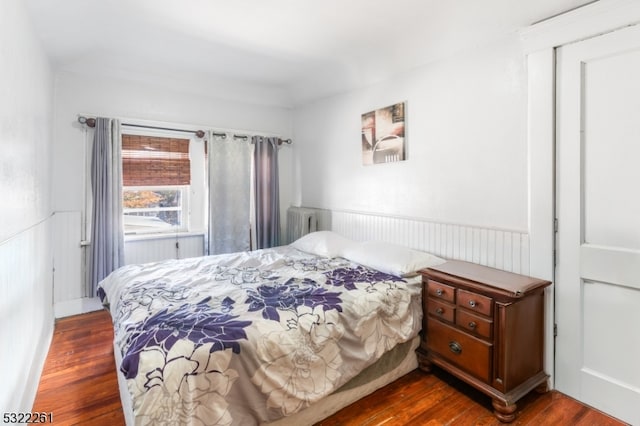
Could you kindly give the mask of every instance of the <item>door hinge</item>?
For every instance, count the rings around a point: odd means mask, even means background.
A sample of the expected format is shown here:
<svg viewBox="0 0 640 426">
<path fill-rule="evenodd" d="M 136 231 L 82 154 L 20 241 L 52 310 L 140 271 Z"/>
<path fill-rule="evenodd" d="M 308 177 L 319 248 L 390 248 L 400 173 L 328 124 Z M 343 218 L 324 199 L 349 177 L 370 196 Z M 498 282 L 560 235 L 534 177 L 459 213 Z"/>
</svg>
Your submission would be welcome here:
<svg viewBox="0 0 640 426">
<path fill-rule="evenodd" d="M 556 218 L 554 218 L 554 232 L 556 233 L 558 232 L 558 228 L 559 224 L 558 223 L 558 219 Z"/>
<path fill-rule="evenodd" d="M 556 337 L 557 337 L 557 332 L 558 334 L 557 327 L 557 323 L 554 323 L 553 330 L 553 336 Z"/>
</svg>

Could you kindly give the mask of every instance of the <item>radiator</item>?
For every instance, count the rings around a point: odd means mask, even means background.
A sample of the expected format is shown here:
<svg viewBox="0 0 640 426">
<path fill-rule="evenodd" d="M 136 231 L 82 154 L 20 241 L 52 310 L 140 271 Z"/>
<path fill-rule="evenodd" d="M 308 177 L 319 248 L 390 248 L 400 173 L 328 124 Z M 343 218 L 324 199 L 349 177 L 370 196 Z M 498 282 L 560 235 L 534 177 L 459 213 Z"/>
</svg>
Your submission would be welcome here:
<svg viewBox="0 0 640 426">
<path fill-rule="evenodd" d="M 303 236 L 309 233 L 317 230 L 318 220 L 316 210 L 312 209 L 297 207 L 289 207 L 287 211 L 287 223 L 286 227 L 287 231 L 287 242 L 290 243 Z"/>
</svg>

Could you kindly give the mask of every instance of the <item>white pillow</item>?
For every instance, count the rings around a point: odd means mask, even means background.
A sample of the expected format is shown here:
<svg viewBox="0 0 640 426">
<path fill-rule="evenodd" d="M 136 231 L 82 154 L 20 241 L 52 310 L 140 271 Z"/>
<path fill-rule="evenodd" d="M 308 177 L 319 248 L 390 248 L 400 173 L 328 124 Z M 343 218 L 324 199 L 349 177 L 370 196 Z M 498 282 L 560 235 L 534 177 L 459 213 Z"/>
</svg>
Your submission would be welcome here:
<svg viewBox="0 0 640 426">
<path fill-rule="evenodd" d="M 309 253 L 330 258 L 342 256 L 343 251 L 348 247 L 356 243 L 355 242 L 336 233 L 331 231 L 317 231 L 306 235 L 291 243 L 291 246 L 299 250 Z"/>
<path fill-rule="evenodd" d="M 352 244 L 344 250 L 342 256 L 349 260 L 374 269 L 400 277 L 406 277 L 417 274 L 419 270 L 444 263 L 446 260 L 426 252 L 410 249 L 406 247 L 389 243 L 376 241 L 369 241 L 367 242 Z"/>
</svg>

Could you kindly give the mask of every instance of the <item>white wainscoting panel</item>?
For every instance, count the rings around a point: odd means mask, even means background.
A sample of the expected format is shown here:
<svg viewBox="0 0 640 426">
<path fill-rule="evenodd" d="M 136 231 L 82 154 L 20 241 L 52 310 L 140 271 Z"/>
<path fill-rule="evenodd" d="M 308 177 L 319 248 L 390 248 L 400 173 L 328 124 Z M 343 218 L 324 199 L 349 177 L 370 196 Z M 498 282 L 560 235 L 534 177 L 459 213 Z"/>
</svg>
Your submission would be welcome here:
<svg viewBox="0 0 640 426">
<path fill-rule="evenodd" d="M 193 235 L 169 235 L 160 237 L 136 239 L 125 241 L 125 264 L 145 263 L 169 259 L 175 259 L 204 256 L 204 234 L 195 234 Z"/>
<path fill-rule="evenodd" d="M 82 227 L 80 211 L 70 211 L 68 212 L 56 212 L 53 216 L 53 245 L 54 267 L 54 303 L 69 301 L 86 297 L 82 274 L 84 270 L 83 265 L 83 249 L 80 244 L 81 240 L 81 231 Z"/>
<path fill-rule="evenodd" d="M 344 236 L 358 241 L 371 240 L 381 240 L 428 252 L 445 258 L 468 261 L 512 272 L 529 275 L 529 234 L 523 231 L 489 228 L 438 222 L 420 219 L 350 211 L 317 209 L 318 230 L 332 230 Z"/>
<path fill-rule="evenodd" d="M 51 226 L 52 219 L 48 217 L 14 236 L 0 243 L 0 340 L 2 344 L 0 350 L 0 359 L 2 363 L 2 386 L 0 386 L 0 412 L 30 412 L 36 393 L 39 380 L 53 332 L 54 323 L 53 308 Z"/>
</svg>

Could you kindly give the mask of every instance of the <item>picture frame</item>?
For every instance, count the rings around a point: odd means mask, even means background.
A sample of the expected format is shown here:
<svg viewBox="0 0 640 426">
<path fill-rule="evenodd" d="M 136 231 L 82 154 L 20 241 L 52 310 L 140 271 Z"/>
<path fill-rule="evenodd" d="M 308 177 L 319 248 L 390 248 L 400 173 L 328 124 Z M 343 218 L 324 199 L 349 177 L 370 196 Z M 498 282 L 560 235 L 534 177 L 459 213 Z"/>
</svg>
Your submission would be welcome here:
<svg viewBox="0 0 640 426">
<path fill-rule="evenodd" d="M 406 102 L 400 102 L 395 104 L 373 110 L 365 113 L 361 115 L 361 129 L 362 159 L 363 165 L 369 165 L 402 161 L 406 161 L 406 142 L 405 131 L 406 123 L 405 118 Z"/>
</svg>

